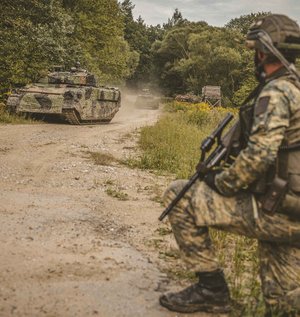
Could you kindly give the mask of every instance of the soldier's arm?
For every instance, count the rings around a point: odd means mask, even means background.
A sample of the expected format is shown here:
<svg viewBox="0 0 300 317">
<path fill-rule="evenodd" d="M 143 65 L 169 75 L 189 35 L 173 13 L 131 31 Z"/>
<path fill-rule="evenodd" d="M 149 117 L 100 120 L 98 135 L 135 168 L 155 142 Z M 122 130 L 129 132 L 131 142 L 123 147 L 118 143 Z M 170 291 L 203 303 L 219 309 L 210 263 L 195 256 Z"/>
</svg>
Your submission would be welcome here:
<svg viewBox="0 0 300 317">
<path fill-rule="evenodd" d="M 255 106 L 254 122 L 247 147 L 239 154 L 232 166 L 231 166 L 216 177 L 216 185 L 220 192 L 226 195 L 231 195 L 243 188 L 247 188 L 250 184 L 261 176 L 268 168 L 275 161 L 279 147 L 283 139 L 285 131 L 289 124 L 290 111 L 289 108 L 289 95 L 284 84 L 273 85 L 271 84 L 262 91 Z"/>
</svg>

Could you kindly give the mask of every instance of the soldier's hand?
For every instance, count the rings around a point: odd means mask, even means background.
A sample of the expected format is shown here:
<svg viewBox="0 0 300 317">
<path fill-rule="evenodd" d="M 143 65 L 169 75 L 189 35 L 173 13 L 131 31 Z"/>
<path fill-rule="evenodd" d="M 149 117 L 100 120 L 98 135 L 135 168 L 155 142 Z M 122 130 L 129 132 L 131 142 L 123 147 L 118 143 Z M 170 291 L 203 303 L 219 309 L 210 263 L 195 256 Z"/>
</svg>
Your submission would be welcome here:
<svg viewBox="0 0 300 317">
<path fill-rule="evenodd" d="M 204 182 L 213 190 L 219 194 L 222 195 L 222 194 L 216 186 L 215 183 L 215 179 L 216 175 L 223 171 L 219 169 L 217 170 L 210 170 L 206 175 L 204 178 Z"/>
</svg>

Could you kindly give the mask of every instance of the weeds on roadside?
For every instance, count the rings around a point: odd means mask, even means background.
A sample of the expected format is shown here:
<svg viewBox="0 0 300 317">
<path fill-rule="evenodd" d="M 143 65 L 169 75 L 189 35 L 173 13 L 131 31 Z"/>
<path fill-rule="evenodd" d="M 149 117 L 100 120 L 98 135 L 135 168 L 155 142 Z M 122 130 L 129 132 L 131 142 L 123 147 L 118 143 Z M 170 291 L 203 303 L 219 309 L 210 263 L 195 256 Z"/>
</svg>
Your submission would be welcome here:
<svg viewBox="0 0 300 317">
<path fill-rule="evenodd" d="M 8 112 L 7 111 L 4 103 L 0 103 L 0 124 L 24 124 L 33 123 L 34 121 L 34 120 L 26 118 L 25 117 L 25 116 L 11 114 Z"/>
<path fill-rule="evenodd" d="M 183 270 L 179 268 L 171 268 L 167 269 L 164 269 L 163 272 L 167 274 L 167 276 L 173 279 L 178 280 L 184 280 L 192 282 L 196 282 L 196 277 L 194 272 Z"/>
<path fill-rule="evenodd" d="M 114 185 L 115 183 L 115 181 L 111 179 L 107 179 L 106 181 L 105 179 L 104 185 Z"/>
<path fill-rule="evenodd" d="M 199 154 L 199 139 L 203 138 L 205 132 L 194 125 L 189 125 L 185 120 L 183 114 L 179 113 L 171 115 L 166 115 L 159 120 L 155 126 L 146 127 L 142 129 L 139 143 L 142 153 L 136 165 L 141 168 L 146 169 L 154 169 L 162 172 L 165 171 L 176 174 L 180 178 L 187 178 L 194 172 Z"/>
<path fill-rule="evenodd" d="M 114 163 L 118 162 L 118 159 L 117 159 L 112 155 L 108 153 L 98 152 L 86 151 L 85 153 L 89 155 L 89 157 L 93 160 L 94 164 L 98 165 L 102 165 L 107 166 L 112 165 L 112 163 Z"/>
<path fill-rule="evenodd" d="M 120 200 L 125 201 L 129 199 L 128 196 L 128 194 L 123 192 L 120 190 L 110 187 L 109 187 L 104 191 L 110 196 L 116 198 Z"/>
</svg>

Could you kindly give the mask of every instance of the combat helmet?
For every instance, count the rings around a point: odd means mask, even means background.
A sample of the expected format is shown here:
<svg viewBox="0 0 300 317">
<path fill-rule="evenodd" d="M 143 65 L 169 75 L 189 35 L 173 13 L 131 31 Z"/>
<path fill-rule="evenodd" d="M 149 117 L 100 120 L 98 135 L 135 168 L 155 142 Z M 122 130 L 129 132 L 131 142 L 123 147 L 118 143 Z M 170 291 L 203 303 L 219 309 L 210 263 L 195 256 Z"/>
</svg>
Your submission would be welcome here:
<svg viewBox="0 0 300 317">
<path fill-rule="evenodd" d="M 247 34 L 246 41 L 246 45 L 248 48 L 257 49 L 267 54 L 274 54 L 274 47 L 283 54 L 290 53 L 296 55 L 300 55 L 300 30 L 299 26 L 297 22 L 284 15 L 278 14 L 273 14 L 258 19 L 251 25 Z"/>
</svg>

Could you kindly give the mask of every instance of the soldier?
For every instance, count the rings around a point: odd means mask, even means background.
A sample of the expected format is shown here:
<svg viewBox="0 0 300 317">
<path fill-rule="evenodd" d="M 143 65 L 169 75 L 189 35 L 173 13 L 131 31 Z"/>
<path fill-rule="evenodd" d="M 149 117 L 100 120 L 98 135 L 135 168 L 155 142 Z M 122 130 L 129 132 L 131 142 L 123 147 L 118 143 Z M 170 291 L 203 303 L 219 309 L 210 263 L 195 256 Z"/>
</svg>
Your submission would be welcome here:
<svg viewBox="0 0 300 317">
<path fill-rule="evenodd" d="M 253 238 L 258 240 L 262 289 L 266 305 L 266 316 L 295 316 L 300 310 L 300 135 L 300 87 L 299 78 L 293 68 L 293 64 L 300 53 L 300 29 L 296 22 L 283 15 L 270 15 L 259 19 L 251 26 L 247 36 L 247 46 L 255 50 L 255 72 L 260 85 L 250 94 L 240 111 L 240 148 L 235 160 L 229 167 L 217 172 L 212 170 L 203 181 L 197 181 L 173 209 L 169 215 L 169 220 L 187 268 L 195 272 L 200 281 L 179 292 L 165 294 L 160 297 L 160 304 L 170 310 L 186 313 L 200 311 L 219 313 L 230 312 L 230 293 L 222 270 L 218 262 L 209 234 L 209 227 Z M 171 202 L 187 182 L 180 180 L 171 184 L 164 196 L 166 204 Z"/>
</svg>

